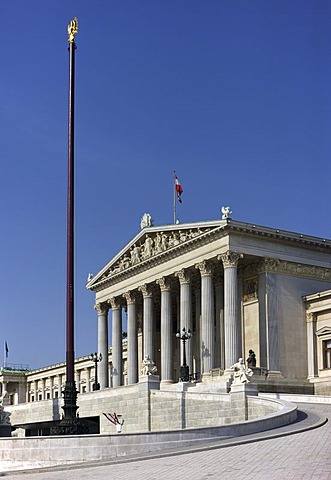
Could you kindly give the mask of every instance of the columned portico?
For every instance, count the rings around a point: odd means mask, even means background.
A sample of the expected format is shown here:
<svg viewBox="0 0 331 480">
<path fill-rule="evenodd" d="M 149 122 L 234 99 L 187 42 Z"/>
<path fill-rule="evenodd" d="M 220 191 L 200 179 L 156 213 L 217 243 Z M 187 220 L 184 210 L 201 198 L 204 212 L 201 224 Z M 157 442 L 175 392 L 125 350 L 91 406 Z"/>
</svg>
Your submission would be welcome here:
<svg viewBox="0 0 331 480">
<path fill-rule="evenodd" d="M 211 262 L 204 261 L 196 265 L 196 268 L 199 269 L 201 277 L 201 335 L 202 357 L 202 369 L 201 371 L 203 376 L 210 375 L 213 367 L 214 349 L 214 292 L 212 274 L 213 268 Z"/>
<path fill-rule="evenodd" d="M 183 358 L 183 345 L 176 337 L 176 331 L 184 329 L 192 331 L 192 337 L 186 344 L 186 360 L 191 373 L 196 373 L 207 381 L 209 377 L 218 375 L 227 370 L 242 357 L 246 361 L 251 351 L 255 354 L 256 366 L 267 369 L 269 377 L 304 378 L 320 375 L 316 360 L 316 348 L 326 348 L 324 343 L 316 338 L 314 322 L 302 321 L 302 297 L 331 285 L 330 259 L 331 255 L 331 242 L 271 228 L 235 221 L 228 217 L 213 221 L 173 225 L 154 226 L 150 215 L 145 214 L 141 223 L 141 229 L 105 267 L 88 281 L 87 288 L 95 292 L 97 304 L 112 306 L 112 386 L 117 387 L 123 383 L 123 367 L 129 384 L 138 382 L 140 365 L 145 355 L 155 362 L 162 383 L 178 381 L 178 368 Z M 113 299 L 126 299 L 127 323 L 127 341 L 122 347 L 121 304 Z M 105 352 L 107 311 L 99 313 L 98 339 Z M 305 350 L 307 368 L 297 365 L 296 359 Z M 289 331 L 298 336 L 297 341 L 286 342 L 286 336 Z M 298 299 L 294 302 L 288 300 L 292 294 Z M 319 329 L 324 328 L 320 321 Z"/>
<path fill-rule="evenodd" d="M 225 368 L 227 369 L 237 362 L 239 357 L 243 355 L 241 351 L 240 325 L 240 321 L 238 313 L 238 291 L 237 266 L 240 259 L 243 258 L 243 255 L 232 251 L 228 251 L 225 253 L 219 255 L 219 259 L 222 261 L 224 270 L 224 325 L 225 347 Z"/>
<path fill-rule="evenodd" d="M 160 286 L 161 296 L 161 382 L 166 383 L 173 383 L 173 354 L 172 343 L 173 339 L 172 324 L 172 308 L 171 285 L 169 278 L 162 277 L 155 282 Z"/>
<path fill-rule="evenodd" d="M 99 303 L 94 306 L 98 314 L 98 353 L 101 354 L 102 358 L 98 365 L 98 377 L 100 385 L 100 389 L 108 388 L 109 384 L 108 361 L 108 315 L 109 305 L 106 303 Z"/>
<path fill-rule="evenodd" d="M 112 311 L 112 381 L 112 386 L 115 387 L 122 385 L 123 370 L 122 363 L 122 312 L 121 299 L 115 297 L 110 299 L 110 303 Z"/>
<path fill-rule="evenodd" d="M 128 340 L 127 349 L 127 372 L 128 384 L 133 384 L 138 382 L 138 351 L 137 328 L 136 303 L 136 295 L 134 291 L 130 291 L 123 294 L 123 296 L 127 303 L 127 342 Z"/>
</svg>

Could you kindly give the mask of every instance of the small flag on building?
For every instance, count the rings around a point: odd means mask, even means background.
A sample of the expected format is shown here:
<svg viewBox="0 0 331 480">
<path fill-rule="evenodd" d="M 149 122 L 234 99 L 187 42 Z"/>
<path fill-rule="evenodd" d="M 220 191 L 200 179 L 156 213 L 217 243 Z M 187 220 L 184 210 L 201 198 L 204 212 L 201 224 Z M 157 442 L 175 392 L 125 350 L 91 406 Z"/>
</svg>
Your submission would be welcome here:
<svg viewBox="0 0 331 480">
<path fill-rule="evenodd" d="M 7 360 L 8 356 L 9 351 L 7 342 L 5 340 L 5 355 L 6 358 Z"/>
<path fill-rule="evenodd" d="M 175 189 L 179 203 L 183 203 L 182 202 L 181 196 L 183 192 L 183 189 L 175 172 L 174 171 L 175 188 Z"/>
</svg>

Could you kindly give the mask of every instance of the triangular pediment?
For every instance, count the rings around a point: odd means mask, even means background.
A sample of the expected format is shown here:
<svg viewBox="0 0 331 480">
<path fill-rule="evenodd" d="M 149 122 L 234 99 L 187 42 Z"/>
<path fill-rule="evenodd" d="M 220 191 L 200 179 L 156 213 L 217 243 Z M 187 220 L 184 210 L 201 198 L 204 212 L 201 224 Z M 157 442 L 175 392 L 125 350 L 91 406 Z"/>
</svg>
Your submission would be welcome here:
<svg viewBox="0 0 331 480">
<path fill-rule="evenodd" d="M 224 226 L 226 222 L 222 220 L 211 222 L 191 223 L 185 224 L 144 227 L 98 274 L 88 280 L 87 288 L 92 289 L 100 281 L 110 278 L 122 272 L 125 272 L 154 259 L 158 258 L 175 249 L 189 244 L 206 235 L 213 230 L 217 229 Z"/>
<path fill-rule="evenodd" d="M 326 326 L 322 327 L 318 330 L 316 332 L 316 336 L 317 336 L 321 337 L 319 336 L 331 335 L 331 326 Z"/>
</svg>

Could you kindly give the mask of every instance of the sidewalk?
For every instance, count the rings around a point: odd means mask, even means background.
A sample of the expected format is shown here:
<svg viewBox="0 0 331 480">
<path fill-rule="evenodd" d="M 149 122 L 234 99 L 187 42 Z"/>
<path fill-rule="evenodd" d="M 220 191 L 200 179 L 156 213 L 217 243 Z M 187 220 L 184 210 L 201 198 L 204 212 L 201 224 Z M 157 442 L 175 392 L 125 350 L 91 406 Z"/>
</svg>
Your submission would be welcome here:
<svg viewBox="0 0 331 480">
<path fill-rule="evenodd" d="M 331 405 L 309 404 L 297 404 L 300 410 L 313 413 L 306 420 L 280 429 L 276 433 L 283 436 L 270 438 L 271 431 L 230 440 L 218 445 L 209 445 L 204 449 L 187 450 L 188 453 L 171 451 L 171 455 L 158 455 L 132 459 L 126 458 L 98 466 L 83 466 L 58 470 L 50 469 L 44 472 L 28 471 L 24 473 L 7 472 L 0 475 L 13 480 L 63 480 L 81 480 L 94 478 L 101 478 L 105 480 L 164 480 L 198 480 L 223 479 L 239 480 L 248 478 L 252 480 L 309 479 L 324 480 L 331 479 L 331 420 L 316 428 L 299 433 L 289 434 L 305 425 L 316 424 L 317 415 L 331 418 Z M 237 443 L 242 441 L 250 443 Z"/>
</svg>

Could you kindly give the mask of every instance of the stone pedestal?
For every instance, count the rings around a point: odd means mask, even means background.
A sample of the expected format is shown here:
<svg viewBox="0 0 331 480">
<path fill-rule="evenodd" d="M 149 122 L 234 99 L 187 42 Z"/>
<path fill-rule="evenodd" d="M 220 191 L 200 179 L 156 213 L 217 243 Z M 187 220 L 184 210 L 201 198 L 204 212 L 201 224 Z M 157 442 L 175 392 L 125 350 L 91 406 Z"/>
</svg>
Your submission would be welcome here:
<svg viewBox="0 0 331 480">
<path fill-rule="evenodd" d="M 233 422 L 240 422 L 248 420 L 247 396 L 257 396 L 259 392 L 255 384 L 249 383 L 245 383 L 237 385 L 232 384 L 230 389 L 231 407 L 231 415 Z"/>
<path fill-rule="evenodd" d="M 178 382 L 176 385 L 176 390 L 179 392 L 185 392 L 189 389 L 195 387 L 196 387 L 196 383 L 186 382 Z"/>
<path fill-rule="evenodd" d="M 157 375 L 143 375 L 139 377 L 138 391 L 139 393 L 138 403 L 139 409 L 139 430 L 143 432 L 144 431 L 151 431 L 151 411 L 150 390 L 160 390 L 160 377 Z"/>
</svg>

